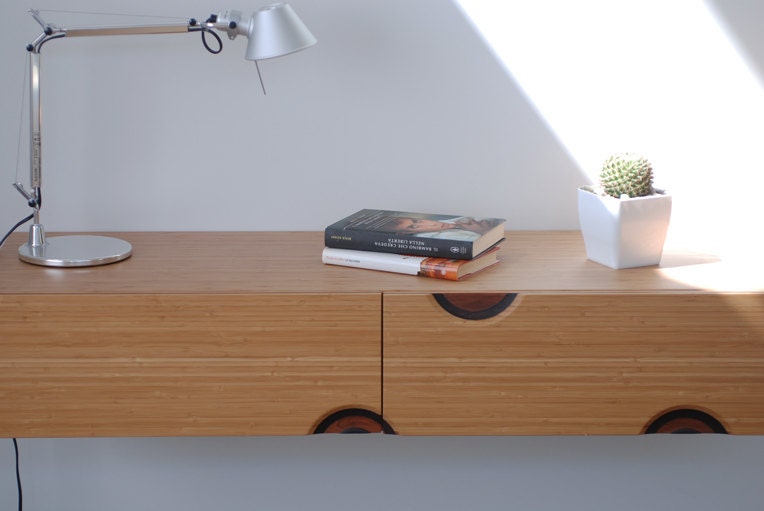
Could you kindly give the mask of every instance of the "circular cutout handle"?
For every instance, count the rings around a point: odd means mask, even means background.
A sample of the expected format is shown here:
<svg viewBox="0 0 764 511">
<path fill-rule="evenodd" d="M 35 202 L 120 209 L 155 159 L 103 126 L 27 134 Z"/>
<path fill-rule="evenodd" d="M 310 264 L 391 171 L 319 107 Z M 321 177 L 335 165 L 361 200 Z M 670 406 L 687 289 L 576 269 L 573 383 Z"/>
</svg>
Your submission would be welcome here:
<svg viewBox="0 0 764 511">
<path fill-rule="evenodd" d="M 446 311 L 454 316 L 464 319 L 473 320 L 479 320 L 491 318 L 496 316 L 512 305 L 518 295 L 517 293 L 452 293 L 442 294 L 432 294 L 438 304 Z"/>
<path fill-rule="evenodd" d="M 320 422 L 313 431 L 314 434 L 331 433 L 349 434 L 366 433 L 376 433 L 395 434 L 393 428 L 377 413 L 361 408 L 347 408 L 331 413 Z"/>
<path fill-rule="evenodd" d="M 726 434 L 728 433 L 722 422 L 709 413 L 691 408 L 681 408 L 661 413 L 648 424 L 644 432 L 646 434 L 665 433 L 674 434 L 688 434 L 707 433 Z"/>
</svg>

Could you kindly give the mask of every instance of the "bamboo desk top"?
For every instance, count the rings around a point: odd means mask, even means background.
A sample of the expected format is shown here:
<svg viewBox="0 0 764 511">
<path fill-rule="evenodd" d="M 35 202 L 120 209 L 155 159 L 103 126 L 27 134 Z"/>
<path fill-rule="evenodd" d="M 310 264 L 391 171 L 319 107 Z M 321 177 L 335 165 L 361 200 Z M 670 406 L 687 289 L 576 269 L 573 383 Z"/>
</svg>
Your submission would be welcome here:
<svg viewBox="0 0 764 511">
<path fill-rule="evenodd" d="M 500 253 L 501 264 L 459 282 L 324 265 L 321 261 L 322 232 L 128 232 L 112 234 L 133 243 L 133 256 L 116 264 L 90 268 L 46 268 L 24 263 L 17 258 L 17 247 L 27 239 L 24 233 L 15 233 L 0 250 L 0 294 L 52 294 L 113 293 L 177 294 L 196 293 L 224 294 L 370 292 L 396 293 L 467 292 L 509 291 L 526 293 L 545 292 L 599 293 L 690 292 L 764 292 L 764 273 L 758 267 L 748 271 L 744 266 L 709 255 L 666 251 L 660 266 L 620 270 L 613 270 L 587 260 L 580 231 L 510 231 Z"/>
<path fill-rule="evenodd" d="M 321 261 L 323 237 L 321 232 L 131 232 L 114 234 L 134 244 L 132 257 L 116 264 L 87 268 L 47 268 L 21 262 L 16 252 L 26 235 L 17 232 L 0 251 L 0 436 L 148 436 L 302 434 L 337 430 L 392 431 L 408 434 L 637 434 L 669 419 L 672 430 L 683 430 L 699 411 L 710 410 L 731 434 L 764 432 L 764 276 L 759 267 L 699 254 L 666 252 L 661 266 L 616 271 L 587 260 L 580 232 L 564 232 L 508 232 L 498 265 L 458 282 L 325 265 Z M 432 302 L 473 303 L 500 295 L 514 304 L 481 323 L 446 314 Z M 678 419 L 672 417 L 676 406 L 691 409 Z"/>
</svg>

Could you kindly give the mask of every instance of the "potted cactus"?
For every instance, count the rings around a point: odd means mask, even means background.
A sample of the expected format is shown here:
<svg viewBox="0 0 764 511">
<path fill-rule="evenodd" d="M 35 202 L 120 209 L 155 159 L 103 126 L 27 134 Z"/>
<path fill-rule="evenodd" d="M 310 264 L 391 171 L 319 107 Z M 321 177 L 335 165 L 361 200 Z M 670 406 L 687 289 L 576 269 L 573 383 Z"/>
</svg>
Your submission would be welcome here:
<svg viewBox="0 0 764 511">
<path fill-rule="evenodd" d="M 653 187 L 653 167 L 646 158 L 628 153 L 614 155 L 607 159 L 603 165 L 598 186 L 581 186 L 578 191 L 579 218 L 588 258 L 598 263 L 617 269 L 659 264 L 668 228 L 671 211 L 671 196 L 662 190 Z"/>
</svg>

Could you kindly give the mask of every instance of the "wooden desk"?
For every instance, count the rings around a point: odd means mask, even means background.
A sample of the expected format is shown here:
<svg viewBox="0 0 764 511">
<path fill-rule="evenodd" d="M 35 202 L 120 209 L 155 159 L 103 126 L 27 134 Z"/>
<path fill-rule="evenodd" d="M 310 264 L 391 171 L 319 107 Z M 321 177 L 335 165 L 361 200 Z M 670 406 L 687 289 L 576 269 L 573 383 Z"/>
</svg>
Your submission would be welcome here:
<svg viewBox="0 0 764 511">
<path fill-rule="evenodd" d="M 720 430 L 740 434 L 764 434 L 764 277 L 759 269 L 696 254 L 667 253 L 661 266 L 617 271 L 587 261 L 579 232 L 509 232 L 499 265 L 459 283 L 323 265 L 320 259 L 322 235 L 316 232 L 200 233 L 118 233 L 135 246 L 131 259 L 104 267 L 54 269 L 19 262 L 15 249 L 25 238 L 15 234 L 0 251 L 0 437 L 243 435 L 297 435 L 326 431 L 382 431 L 413 434 L 637 434 L 650 430 Z"/>
</svg>

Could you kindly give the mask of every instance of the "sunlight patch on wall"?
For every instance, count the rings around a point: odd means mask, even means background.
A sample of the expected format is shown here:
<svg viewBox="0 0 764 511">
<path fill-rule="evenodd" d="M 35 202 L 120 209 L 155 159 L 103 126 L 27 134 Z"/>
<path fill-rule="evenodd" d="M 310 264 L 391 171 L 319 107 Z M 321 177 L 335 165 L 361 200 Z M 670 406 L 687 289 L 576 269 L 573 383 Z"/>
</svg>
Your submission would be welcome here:
<svg viewBox="0 0 764 511">
<path fill-rule="evenodd" d="M 688 0 L 627 2 L 594 1 L 497 2 L 490 0 L 455 0 L 585 174 L 593 181 L 604 158 L 613 152 L 628 151 L 643 153 L 654 163 L 657 185 L 670 189 L 675 198 L 671 235 L 681 235 L 702 245 L 711 235 L 722 244 L 740 240 L 760 223 L 751 219 L 762 217 L 757 190 L 764 186 L 764 167 L 759 148 L 764 140 L 764 95 L 761 84 L 709 8 L 701 2 Z"/>
</svg>

